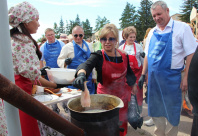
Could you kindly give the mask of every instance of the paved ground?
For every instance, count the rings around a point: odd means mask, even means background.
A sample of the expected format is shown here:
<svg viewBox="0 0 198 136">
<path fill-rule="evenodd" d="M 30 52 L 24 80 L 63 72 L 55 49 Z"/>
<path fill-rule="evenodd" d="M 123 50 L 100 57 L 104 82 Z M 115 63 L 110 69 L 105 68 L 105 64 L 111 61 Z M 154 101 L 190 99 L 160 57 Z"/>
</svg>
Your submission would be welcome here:
<svg viewBox="0 0 198 136">
<path fill-rule="evenodd" d="M 191 129 L 192 125 L 192 118 L 189 117 L 185 115 L 181 115 L 180 121 L 179 130 L 178 136 L 190 136 Z M 141 129 L 134 130 L 130 125 L 129 123 L 128 126 L 128 132 L 126 136 L 153 136 L 154 134 L 154 126 L 148 127 L 144 125 L 143 125 Z M 144 103 L 143 106 L 143 115 L 144 121 L 148 120 L 149 119 L 148 114 L 147 104 Z"/>
</svg>

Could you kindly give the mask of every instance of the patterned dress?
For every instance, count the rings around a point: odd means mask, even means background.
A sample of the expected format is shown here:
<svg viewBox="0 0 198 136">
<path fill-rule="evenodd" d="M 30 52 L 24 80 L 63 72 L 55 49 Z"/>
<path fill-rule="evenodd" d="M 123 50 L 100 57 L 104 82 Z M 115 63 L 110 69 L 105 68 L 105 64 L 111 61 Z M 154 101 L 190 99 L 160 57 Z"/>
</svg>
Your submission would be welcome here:
<svg viewBox="0 0 198 136">
<path fill-rule="evenodd" d="M 6 123 L 6 119 L 4 109 L 4 105 L 2 99 L 0 99 L 0 136 L 8 136 L 7 126 Z"/>
<path fill-rule="evenodd" d="M 13 66 L 15 77 L 15 84 L 27 93 L 30 94 L 31 94 L 32 88 L 32 84 L 31 80 L 35 80 L 39 78 L 40 78 L 40 65 L 38 57 L 36 53 L 36 47 L 33 42 L 30 38 L 22 34 L 16 34 L 12 36 L 11 45 L 13 62 Z M 21 127 L 22 135 L 27 136 L 40 136 L 40 132 L 38 126 L 37 120 L 24 112 L 20 110 L 19 109 L 19 114 Z"/>
<path fill-rule="evenodd" d="M 40 62 L 37 56 L 36 51 L 36 47 L 30 38 L 24 35 L 14 35 L 12 38 L 11 42 L 12 54 L 13 60 L 14 74 L 19 75 L 20 75 L 31 80 L 34 80 L 39 78 L 41 73 L 40 72 Z"/>
</svg>

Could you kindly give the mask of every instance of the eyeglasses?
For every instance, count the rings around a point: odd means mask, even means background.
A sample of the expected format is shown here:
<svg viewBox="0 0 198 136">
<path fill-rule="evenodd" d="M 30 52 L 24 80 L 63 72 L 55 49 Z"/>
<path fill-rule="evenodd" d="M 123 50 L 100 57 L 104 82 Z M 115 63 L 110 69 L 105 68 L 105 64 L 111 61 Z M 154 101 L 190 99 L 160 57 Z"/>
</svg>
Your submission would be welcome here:
<svg viewBox="0 0 198 136">
<path fill-rule="evenodd" d="M 54 34 L 49 34 L 45 36 L 47 36 L 48 37 L 56 35 Z"/>
<path fill-rule="evenodd" d="M 79 34 L 78 36 L 78 34 L 74 34 L 74 37 L 77 38 L 79 36 L 81 39 L 83 36 L 83 34 Z"/>
<path fill-rule="evenodd" d="M 107 39 L 109 42 L 113 42 L 116 41 L 116 38 L 110 37 L 108 40 L 106 37 L 104 37 L 99 40 L 102 42 L 107 42 Z"/>
</svg>

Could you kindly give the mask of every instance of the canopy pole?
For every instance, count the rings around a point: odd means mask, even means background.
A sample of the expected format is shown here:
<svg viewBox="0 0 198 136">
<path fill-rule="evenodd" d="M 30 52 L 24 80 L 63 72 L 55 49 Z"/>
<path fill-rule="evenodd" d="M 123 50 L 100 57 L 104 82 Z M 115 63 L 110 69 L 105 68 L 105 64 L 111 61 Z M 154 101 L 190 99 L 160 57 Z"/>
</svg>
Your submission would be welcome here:
<svg viewBox="0 0 198 136">
<path fill-rule="evenodd" d="M 1 18 L 0 33 L 0 73 L 6 77 L 11 81 L 14 83 L 14 75 L 12 59 L 11 47 L 10 38 L 9 26 L 8 19 L 8 15 L 7 0 L 0 0 L 0 14 Z M 5 101 L 4 100 L 6 119 L 8 131 L 8 135 L 11 136 L 22 136 L 20 124 L 19 117 L 18 109 L 11 105 Z"/>
</svg>

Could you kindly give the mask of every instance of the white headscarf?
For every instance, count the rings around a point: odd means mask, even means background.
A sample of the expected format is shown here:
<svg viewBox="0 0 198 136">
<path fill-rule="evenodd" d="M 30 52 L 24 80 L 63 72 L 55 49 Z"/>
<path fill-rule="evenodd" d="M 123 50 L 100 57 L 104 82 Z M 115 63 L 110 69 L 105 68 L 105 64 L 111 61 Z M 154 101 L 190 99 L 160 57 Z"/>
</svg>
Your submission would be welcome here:
<svg viewBox="0 0 198 136">
<path fill-rule="evenodd" d="M 25 2 L 20 3 L 10 8 L 8 12 L 9 22 L 9 23 L 12 27 L 16 27 L 21 23 L 28 23 L 36 19 L 37 18 L 39 18 L 39 14 L 37 9 L 29 3 L 25 1 Z"/>
</svg>

